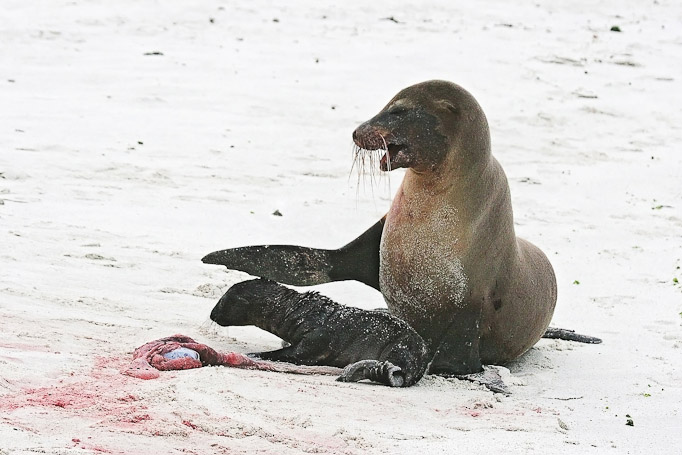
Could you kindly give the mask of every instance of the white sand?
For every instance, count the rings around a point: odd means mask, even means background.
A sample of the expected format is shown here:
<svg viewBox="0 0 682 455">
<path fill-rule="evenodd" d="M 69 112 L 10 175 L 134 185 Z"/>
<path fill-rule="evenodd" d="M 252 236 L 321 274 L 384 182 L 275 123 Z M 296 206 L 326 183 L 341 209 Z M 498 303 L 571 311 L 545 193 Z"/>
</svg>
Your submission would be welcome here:
<svg viewBox="0 0 682 455">
<path fill-rule="evenodd" d="M 0 17 L 0 454 L 346 453 L 680 453 L 682 442 L 682 286 L 672 278 L 682 279 L 682 109 L 682 8 L 675 1 L 565 1 L 556 6 L 537 6 L 532 2 L 419 2 L 419 8 L 390 1 L 347 2 L 339 9 L 310 0 L 293 3 L 199 1 L 35 2 L 4 0 Z M 201 256 L 216 249 L 259 243 L 288 243 L 337 248 L 374 223 L 391 204 L 387 180 L 358 190 L 356 176 L 349 177 L 352 129 L 378 111 L 402 87 L 431 78 L 449 79 L 467 87 L 482 104 L 490 121 L 495 155 L 509 173 L 518 233 L 546 250 L 557 272 L 560 296 L 553 324 L 604 338 L 598 347 L 544 340 L 510 368 L 511 397 L 498 396 L 467 382 L 428 377 L 409 390 L 334 382 L 334 377 L 302 376 L 219 368 L 167 373 L 150 382 L 119 375 L 134 348 L 157 337 L 183 332 L 218 349 L 245 352 L 278 347 L 278 339 L 254 328 L 214 329 L 205 322 L 220 292 L 247 275 L 200 263 Z M 357 283 L 335 283 L 317 289 L 343 303 L 372 309 L 383 304 L 380 294 Z M 397 189 L 401 173 L 392 174 L 391 189 Z"/>
</svg>

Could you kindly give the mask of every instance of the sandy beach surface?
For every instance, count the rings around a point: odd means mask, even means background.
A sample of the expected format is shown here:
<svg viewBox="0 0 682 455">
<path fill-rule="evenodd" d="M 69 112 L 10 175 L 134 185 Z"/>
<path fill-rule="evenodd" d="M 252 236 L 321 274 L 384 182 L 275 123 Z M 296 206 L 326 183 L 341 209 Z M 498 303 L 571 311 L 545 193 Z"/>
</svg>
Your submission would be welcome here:
<svg viewBox="0 0 682 455">
<path fill-rule="evenodd" d="M 675 1 L 529 2 L 348 2 L 339 7 L 326 2 L 131 1 L 2 1 L 0 34 L 0 454 L 294 454 L 465 453 L 678 454 L 682 449 L 682 282 L 682 58 L 682 7 Z M 351 174 L 353 128 L 376 113 L 400 88 L 429 79 L 447 79 L 463 85 L 481 102 L 490 123 L 494 154 L 505 168 L 511 187 L 517 233 L 541 247 L 553 261 L 560 293 L 552 324 L 603 338 L 601 346 L 544 339 L 503 373 L 512 395 L 495 394 L 469 382 L 430 376 L 408 389 L 335 382 L 334 376 L 296 375 L 215 367 L 163 373 L 159 379 L 145 381 L 121 375 L 136 347 L 157 338 L 181 332 L 222 351 L 250 352 L 279 347 L 279 339 L 254 327 L 224 329 L 210 323 L 209 312 L 225 289 L 249 276 L 200 263 L 202 255 L 218 249 L 252 244 L 287 243 L 335 249 L 355 237 L 385 213 L 402 177 L 400 171 L 372 179 Z M 360 283 L 344 282 L 314 287 L 341 303 L 370 309 L 385 305 L 380 294 Z"/>
</svg>

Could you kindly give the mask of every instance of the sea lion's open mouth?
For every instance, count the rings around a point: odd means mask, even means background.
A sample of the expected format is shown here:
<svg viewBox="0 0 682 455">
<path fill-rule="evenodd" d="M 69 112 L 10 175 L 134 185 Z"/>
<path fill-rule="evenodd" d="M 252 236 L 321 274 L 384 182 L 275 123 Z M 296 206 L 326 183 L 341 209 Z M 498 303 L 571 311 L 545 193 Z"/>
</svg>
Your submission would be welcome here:
<svg viewBox="0 0 682 455">
<path fill-rule="evenodd" d="M 385 153 L 380 160 L 380 169 L 383 171 L 389 171 L 396 168 L 400 163 L 401 159 L 403 156 L 402 152 L 406 147 L 405 145 L 391 144 L 387 144 Z"/>
<path fill-rule="evenodd" d="M 408 144 L 402 143 L 402 139 L 395 136 L 390 130 L 372 125 L 371 123 L 365 123 L 356 129 L 353 133 L 353 140 L 356 147 L 355 154 L 356 158 L 360 156 L 360 161 L 364 161 L 364 157 L 369 157 L 369 164 L 374 166 L 373 158 L 381 156 L 379 162 L 379 169 L 382 171 L 388 171 L 403 167 L 409 167 L 409 158 L 407 155 Z M 382 156 L 379 152 L 383 152 Z"/>
</svg>

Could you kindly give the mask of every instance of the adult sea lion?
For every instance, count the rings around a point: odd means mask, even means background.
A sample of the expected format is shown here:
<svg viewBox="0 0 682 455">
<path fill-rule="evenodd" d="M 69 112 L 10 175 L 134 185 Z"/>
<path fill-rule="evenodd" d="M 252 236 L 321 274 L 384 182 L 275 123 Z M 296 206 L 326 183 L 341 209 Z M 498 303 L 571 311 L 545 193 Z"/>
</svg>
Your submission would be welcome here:
<svg viewBox="0 0 682 455">
<path fill-rule="evenodd" d="M 271 332 L 291 344 L 279 350 L 249 354 L 263 360 L 280 361 L 305 365 L 325 365 L 345 368 L 338 380 L 346 382 L 355 382 L 366 379 L 397 387 L 411 386 L 422 377 L 431 358 L 425 342 L 407 323 L 388 313 L 376 311 L 366 311 L 338 304 L 315 292 L 300 293 L 267 279 L 254 279 L 235 284 L 223 295 L 211 312 L 210 319 L 222 326 L 254 325 Z"/>
<path fill-rule="evenodd" d="M 474 97 L 457 84 L 444 81 L 428 81 L 403 89 L 374 117 L 358 127 L 352 136 L 361 153 L 383 149 L 380 167 L 383 172 L 407 167 L 404 179 L 386 216 L 355 240 L 338 250 L 326 250 L 287 245 L 243 247 L 213 252 L 202 259 L 204 263 L 218 264 L 284 283 L 301 286 L 351 279 L 360 281 L 381 291 L 391 313 L 405 321 L 423 337 L 433 355 L 428 373 L 459 375 L 480 372 L 483 364 L 503 364 L 520 356 L 542 337 L 552 317 L 557 297 L 556 279 L 551 264 L 541 250 L 515 235 L 509 187 L 504 172 L 491 153 L 489 128 L 485 115 Z M 586 337 L 580 341 L 599 342 L 596 338 Z"/>
</svg>

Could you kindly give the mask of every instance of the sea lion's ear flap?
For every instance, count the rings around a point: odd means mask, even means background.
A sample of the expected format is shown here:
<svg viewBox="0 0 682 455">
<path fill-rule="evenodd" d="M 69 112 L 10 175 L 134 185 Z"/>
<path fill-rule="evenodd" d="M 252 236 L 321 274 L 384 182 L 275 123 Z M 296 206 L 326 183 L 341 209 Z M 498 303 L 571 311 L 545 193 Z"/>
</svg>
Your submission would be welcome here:
<svg viewBox="0 0 682 455">
<path fill-rule="evenodd" d="M 450 101 L 446 100 L 440 100 L 436 102 L 437 105 L 444 110 L 447 110 L 455 114 L 459 114 L 459 109 L 453 104 Z"/>
</svg>

